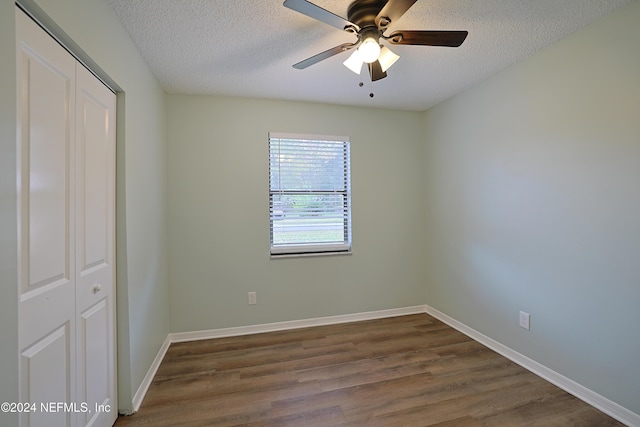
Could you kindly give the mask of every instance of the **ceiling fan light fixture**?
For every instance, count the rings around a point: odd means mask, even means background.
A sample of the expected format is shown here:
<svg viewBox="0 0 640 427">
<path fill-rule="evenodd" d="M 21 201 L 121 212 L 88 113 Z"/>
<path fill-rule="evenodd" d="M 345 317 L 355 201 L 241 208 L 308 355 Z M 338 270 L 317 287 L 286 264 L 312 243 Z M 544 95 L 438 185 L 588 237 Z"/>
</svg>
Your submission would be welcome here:
<svg viewBox="0 0 640 427">
<path fill-rule="evenodd" d="M 459 47 L 467 37 L 468 31 L 458 30 L 454 31 L 438 30 L 397 30 L 386 36 L 385 31 L 403 16 L 417 0 L 353 0 L 347 10 L 347 20 L 315 4 L 310 0 L 284 0 L 284 6 L 316 20 L 345 31 L 358 38 L 354 43 L 344 43 L 310 57 L 293 65 L 297 69 L 304 69 L 319 62 L 349 50 L 355 50 L 343 64 L 355 73 L 360 74 L 365 61 L 372 83 L 388 76 L 386 71 L 400 58 L 379 42 L 382 40 L 395 45 Z"/>
<path fill-rule="evenodd" d="M 385 46 L 382 46 L 378 60 L 381 66 L 382 72 L 386 72 L 400 57 Z"/>
<path fill-rule="evenodd" d="M 359 54 L 357 48 L 349 57 L 348 59 L 343 62 L 345 66 L 355 73 L 359 75 L 361 72 L 362 66 L 364 62 L 361 58 Z"/>
<path fill-rule="evenodd" d="M 374 37 L 368 36 L 370 37 L 366 37 L 357 49 L 359 55 L 363 62 L 367 63 L 371 63 L 376 61 L 380 54 L 381 48 L 379 42 Z"/>
</svg>

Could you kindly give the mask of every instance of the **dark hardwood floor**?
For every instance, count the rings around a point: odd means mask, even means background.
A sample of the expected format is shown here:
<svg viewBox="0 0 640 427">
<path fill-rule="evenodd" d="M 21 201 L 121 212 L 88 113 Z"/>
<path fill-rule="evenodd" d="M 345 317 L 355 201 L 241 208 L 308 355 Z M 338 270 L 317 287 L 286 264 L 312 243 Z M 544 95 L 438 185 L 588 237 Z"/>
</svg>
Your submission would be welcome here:
<svg viewBox="0 0 640 427">
<path fill-rule="evenodd" d="M 425 313 L 384 319 L 227 338 L 172 344 L 137 414 L 117 419 L 116 427 L 139 426 L 427 426 L 450 427 L 501 426 L 618 426 L 622 424 Z"/>
</svg>

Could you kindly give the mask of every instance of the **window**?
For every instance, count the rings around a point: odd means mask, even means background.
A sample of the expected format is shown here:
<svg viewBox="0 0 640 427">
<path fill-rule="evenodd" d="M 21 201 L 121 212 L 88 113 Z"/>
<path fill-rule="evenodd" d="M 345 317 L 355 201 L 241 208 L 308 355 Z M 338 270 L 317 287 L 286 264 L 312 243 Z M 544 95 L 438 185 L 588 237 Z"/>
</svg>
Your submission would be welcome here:
<svg viewBox="0 0 640 427">
<path fill-rule="evenodd" d="M 345 137 L 302 135 L 269 133 L 269 201 L 270 223 L 270 247 L 272 256 L 298 254 L 347 253 L 351 252 L 350 181 L 350 146 L 349 139 Z"/>
</svg>

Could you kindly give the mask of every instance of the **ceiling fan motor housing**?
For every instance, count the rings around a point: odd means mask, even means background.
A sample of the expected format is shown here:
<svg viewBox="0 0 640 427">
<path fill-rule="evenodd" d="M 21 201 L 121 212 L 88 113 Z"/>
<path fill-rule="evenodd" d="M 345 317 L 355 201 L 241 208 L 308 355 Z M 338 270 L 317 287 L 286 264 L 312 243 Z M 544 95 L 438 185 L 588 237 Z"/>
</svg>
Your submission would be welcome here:
<svg viewBox="0 0 640 427">
<path fill-rule="evenodd" d="M 357 0 L 350 4 L 347 12 L 348 20 L 360 27 L 361 31 L 371 26 L 378 33 L 378 29 L 375 20 L 378 15 L 387 2 L 386 0 Z M 382 19 L 381 22 L 382 27 L 383 22 L 386 22 L 388 26 L 388 20 Z"/>
</svg>

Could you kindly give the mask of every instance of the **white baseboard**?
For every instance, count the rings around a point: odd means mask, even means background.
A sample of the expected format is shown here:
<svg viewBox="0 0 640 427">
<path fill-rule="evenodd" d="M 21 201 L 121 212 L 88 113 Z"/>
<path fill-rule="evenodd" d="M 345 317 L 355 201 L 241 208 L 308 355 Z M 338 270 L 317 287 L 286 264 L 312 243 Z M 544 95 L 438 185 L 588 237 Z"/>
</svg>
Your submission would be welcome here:
<svg viewBox="0 0 640 427">
<path fill-rule="evenodd" d="M 572 380 L 525 356 L 454 319 L 432 307 L 424 305 L 426 313 L 434 317 L 521 366 L 578 398 L 630 427 L 640 427 L 640 415 L 633 412 Z"/>
<path fill-rule="evenodd" d="M 167 337 L 161 346 L 141 384 L 133 397 L 133 411 L 134 413 L 138 411 L 151 384 L 162 361 L 171 343 L 169 335 Z"/>
<path fill-rule="evenodd" d="M 188 332 L 181 332 L 168 334 L 172 343 L 177 342 L 191 341 L 245 335 L 268 332 L 287 330 L 326 325 L 344 323 L 414 314 L 425 313 L 425 306 L 418 306 L 350 314 L 297 320 L 255 325 Z"/>
</svg>

